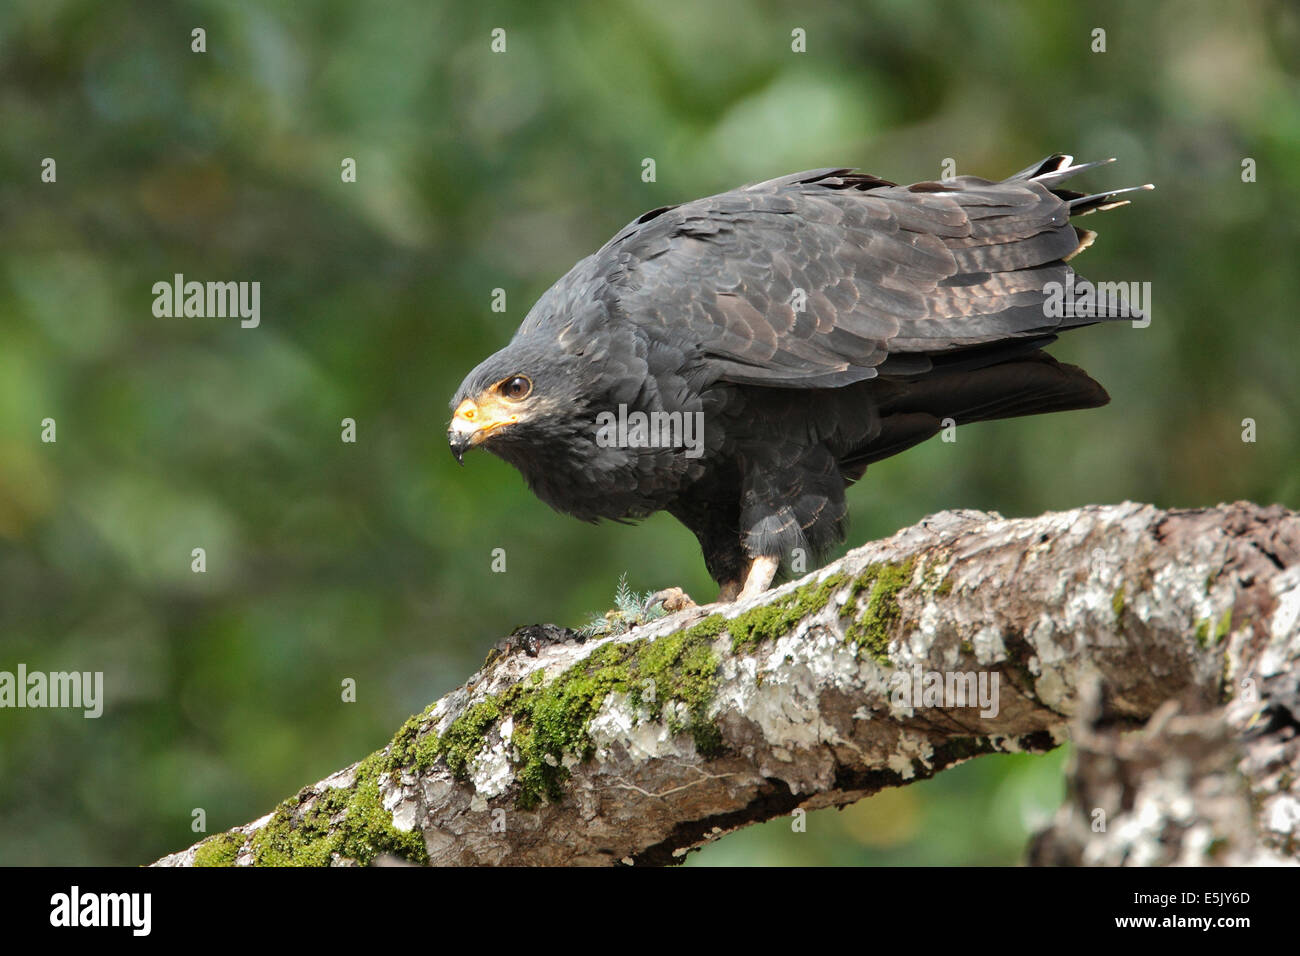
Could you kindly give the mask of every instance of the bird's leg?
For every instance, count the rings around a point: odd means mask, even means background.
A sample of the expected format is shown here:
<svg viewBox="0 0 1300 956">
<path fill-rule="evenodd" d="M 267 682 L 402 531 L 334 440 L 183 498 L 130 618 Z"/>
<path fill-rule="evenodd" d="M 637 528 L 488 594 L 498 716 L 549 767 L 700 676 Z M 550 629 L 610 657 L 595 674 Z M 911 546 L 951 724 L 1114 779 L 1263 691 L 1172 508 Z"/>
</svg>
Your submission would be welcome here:
<svg viewBox="0 0 1300 956">
<path fill-rule="evenodd" d="M 754 558 L 751 563 L 743 586 L 736 600 L 743 600 L 757 596 L 769 588 L 779 567 L 779 557 L 761 555 Z"/>
<path fill-rule="evenodd" d="M 729 603 L 758 595 L 769 588 L 779 566 L 779 559 L 775 557 L 759 556 L 751 560 L 744 580 L 734 579 L 722 583 L 717 600 L 721 603 Z"/>
<path fill-rule="evenodd" d="M 742 582 L 738 580 L 727 581 L 721 585 L 717 600 L 720 603 L 729 603 L 735 601 L 741 592 Z"/>
</svg>

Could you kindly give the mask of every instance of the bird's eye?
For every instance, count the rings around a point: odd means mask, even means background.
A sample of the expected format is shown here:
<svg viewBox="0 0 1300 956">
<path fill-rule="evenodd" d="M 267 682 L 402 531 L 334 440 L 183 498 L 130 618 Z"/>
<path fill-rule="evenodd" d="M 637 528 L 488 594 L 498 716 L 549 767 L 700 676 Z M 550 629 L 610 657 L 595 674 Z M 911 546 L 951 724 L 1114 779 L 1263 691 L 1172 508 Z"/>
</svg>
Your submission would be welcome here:
<svg viewBox="0 0 1300 956">
<path fill-rule="evenodd" d="M 501 392 L 507 398 L 514 401 L 523 400 L 532 391 L 532 382 L 526 377 L 521 375 L 510 378 L 501 386 Z"/>
</svg>

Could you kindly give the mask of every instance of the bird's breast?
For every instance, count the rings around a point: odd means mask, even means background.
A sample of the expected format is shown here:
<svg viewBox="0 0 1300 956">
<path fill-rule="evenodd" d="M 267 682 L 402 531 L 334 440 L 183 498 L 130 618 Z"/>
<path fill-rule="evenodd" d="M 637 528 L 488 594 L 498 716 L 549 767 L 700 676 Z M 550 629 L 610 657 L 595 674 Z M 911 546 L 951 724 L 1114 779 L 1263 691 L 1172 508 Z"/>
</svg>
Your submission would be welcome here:
<svg viewBox="0 0 1300 956">
<path fill-rule="evenodd" d="M 540 454 L 504 456 L 521 471 L 533 492 L 552 508 L 584 520 L 641 518 L 670 506 L 683 489 L 701 477 L 710 461 L 704 416 L 700 413 L 672 413 L 619 407 L 596 413 L 591 434 L 570 441 L 563 454 L 550 454 L 551 449 L 542 449 Z"/>
</svg>

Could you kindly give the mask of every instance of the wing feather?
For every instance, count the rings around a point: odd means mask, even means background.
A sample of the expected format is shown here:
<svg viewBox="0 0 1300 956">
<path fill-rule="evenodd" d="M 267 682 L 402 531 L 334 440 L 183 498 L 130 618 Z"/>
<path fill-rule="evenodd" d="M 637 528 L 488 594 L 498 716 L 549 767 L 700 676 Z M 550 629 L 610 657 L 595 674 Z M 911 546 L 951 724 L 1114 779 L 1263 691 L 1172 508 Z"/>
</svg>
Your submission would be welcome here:
<svg viewBox="0 0 1300 956">
<path fill-rule="evenodd" d="M 630 224 L 593 257 L 587 274 L 605 279 L 596 293 L 609 299 L 611 313 L 643 326 L 647 333 L 700 356 L 711 380 L 789 387 L 823 387 L 846 384 L 879 375 L 906 375 L 925 370 L 929 356 L 1012 339 L 1048 336 L 1079 321 L 1050 318 L 1043 307 L 1047 282 L 1064 282 L 1071 269 L 1064 261 L 1081 249 L 1081 233 L 1070 222 L 1072 193 L 1053 191 L 1065 177 L 1096 164 L 1072 165 L 1072 158 L 1057 154 L 1000 183 L 972 177 L 902 186 L 842 168 L 808 171 L 648 214 Z M 1114 193 L 1101 193 L 1075 205 L 1089 212 Z M 593 295 L 590 281 L 579 291 Z"/>
</svg>

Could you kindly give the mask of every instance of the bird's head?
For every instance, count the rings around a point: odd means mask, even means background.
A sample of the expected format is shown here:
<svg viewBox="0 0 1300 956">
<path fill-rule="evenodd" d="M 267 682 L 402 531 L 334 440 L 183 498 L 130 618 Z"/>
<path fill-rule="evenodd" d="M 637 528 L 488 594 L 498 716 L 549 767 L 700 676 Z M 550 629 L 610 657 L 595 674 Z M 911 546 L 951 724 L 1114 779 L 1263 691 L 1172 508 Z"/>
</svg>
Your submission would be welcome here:
<svg viewBox="0 0 1300 956">
<path fill-rule="evenodd" d="M 452 416 L 448 429 L 449 446 L 459 462 L 470 449 L 482 447 L 513 463 L 554 443 L 572 441 L 577 435 L 590 430 L 591 417 L 583 390 L 582 370 L 575 367 L 572 358 L 540 342 L 518 339 L 488 358 L 466 376 L 451 402 Z"/>
</svg>

